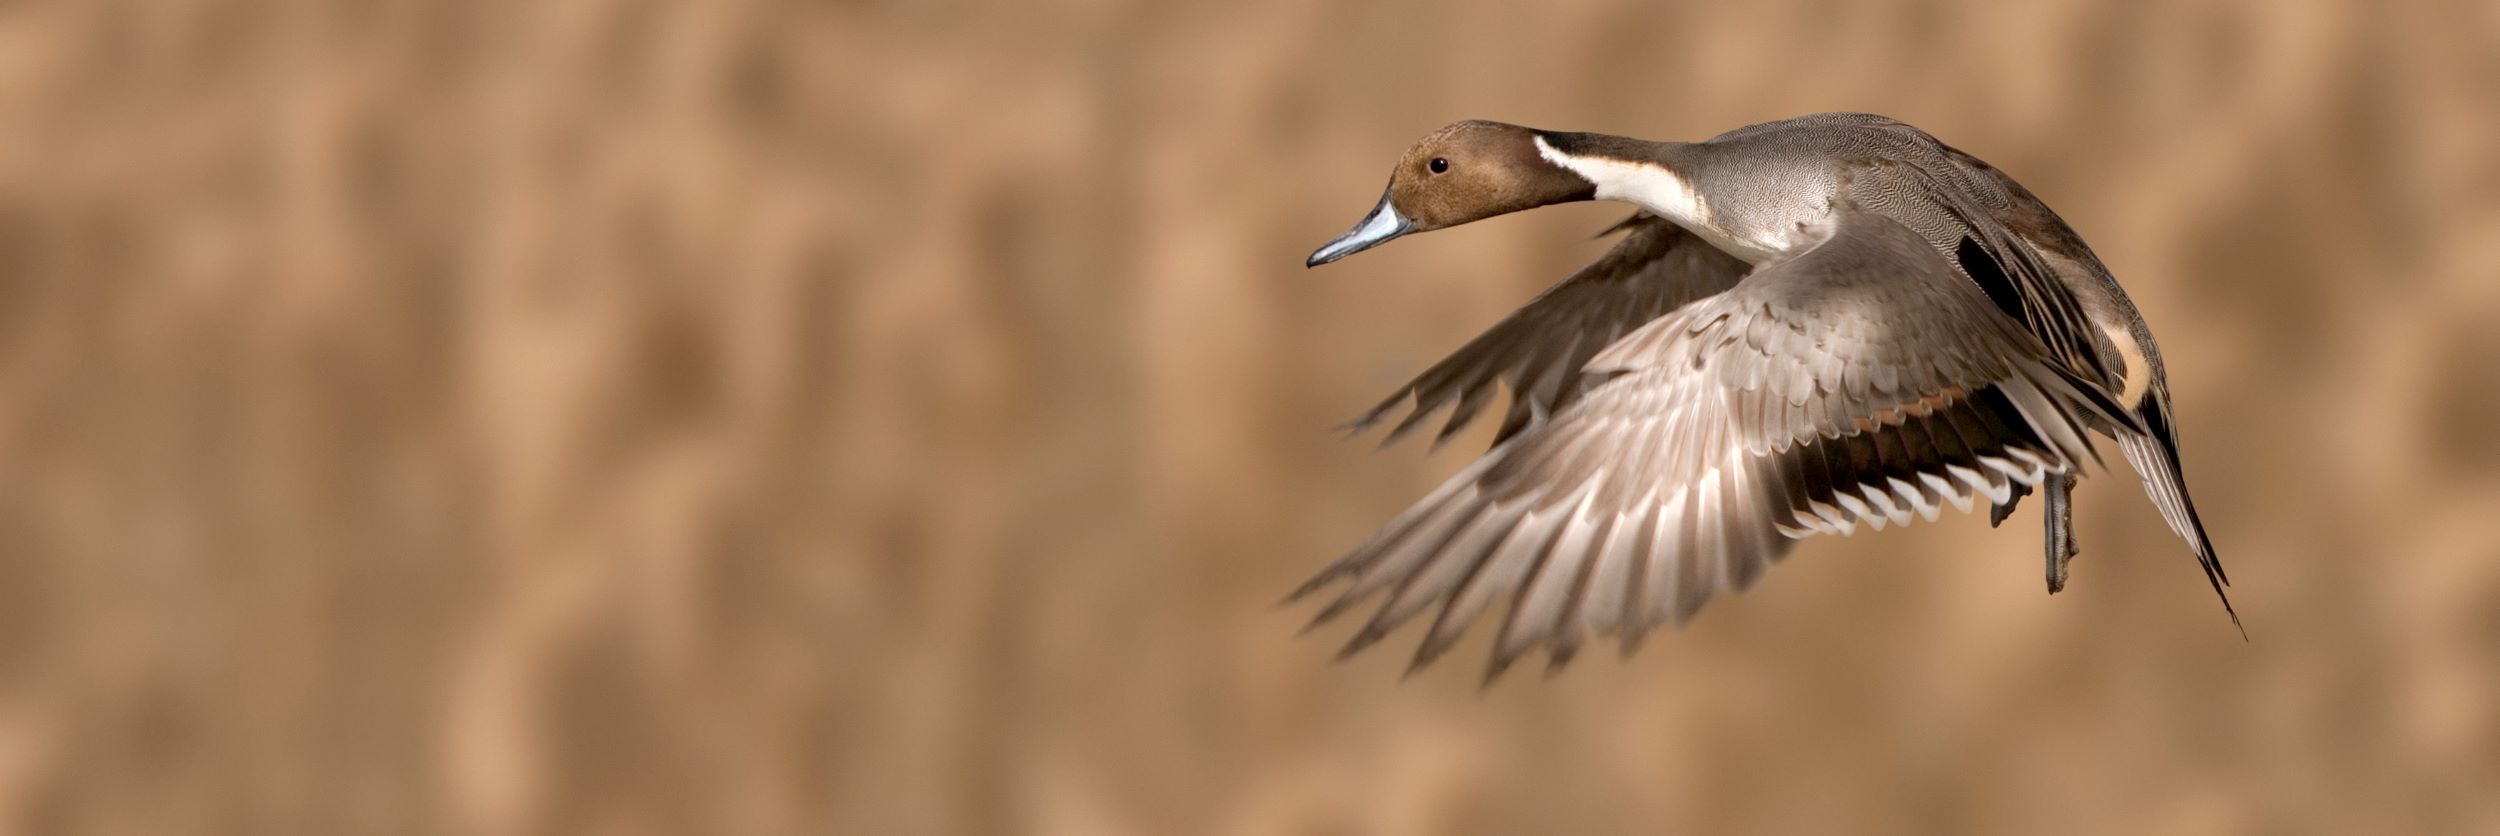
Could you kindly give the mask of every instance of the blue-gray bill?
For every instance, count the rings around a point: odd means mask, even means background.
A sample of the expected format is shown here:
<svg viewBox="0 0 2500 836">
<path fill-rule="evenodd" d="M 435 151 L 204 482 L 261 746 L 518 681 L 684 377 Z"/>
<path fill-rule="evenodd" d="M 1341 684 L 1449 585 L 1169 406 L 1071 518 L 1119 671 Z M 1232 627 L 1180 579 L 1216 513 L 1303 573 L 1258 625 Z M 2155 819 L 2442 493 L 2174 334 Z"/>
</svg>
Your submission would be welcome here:
<svg viewBox="0 0 2500 836">
<path fill-rule="evenodd" d="M 1398 237 L 1410 231 L 1412 225 L 1399 215 L 1391 203 L 1388 194 L 1384 193 L 1382 199 L 1364 219 L 1347 232 L 1316 250 L 1306 262 L 1306 267 L 1314 267 L 1332 262 Z"/>
</svg>

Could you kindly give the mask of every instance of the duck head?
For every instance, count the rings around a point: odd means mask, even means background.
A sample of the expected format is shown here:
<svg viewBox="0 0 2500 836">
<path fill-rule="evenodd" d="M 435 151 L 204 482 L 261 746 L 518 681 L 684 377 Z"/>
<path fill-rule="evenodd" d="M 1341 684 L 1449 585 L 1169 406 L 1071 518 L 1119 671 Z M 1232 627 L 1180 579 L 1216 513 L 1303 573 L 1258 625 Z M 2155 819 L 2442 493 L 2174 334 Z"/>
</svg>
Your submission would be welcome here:
<svg viewBox="0 0 2500 836">
<path fill-rule="evenodd" d="M 1548 157 L 1544 132 L 1492 121 L 1463 121 L 1440 128 L 1418 141 L 1396 164 L 1381 200 L 1367 216 L 1347 232 L 1313 252 L 1305 266 L 1323 265 L 1407 234 L 1438 229 L 1550 204 L 1593 199 L 1595 183 Z"/>
</svg>

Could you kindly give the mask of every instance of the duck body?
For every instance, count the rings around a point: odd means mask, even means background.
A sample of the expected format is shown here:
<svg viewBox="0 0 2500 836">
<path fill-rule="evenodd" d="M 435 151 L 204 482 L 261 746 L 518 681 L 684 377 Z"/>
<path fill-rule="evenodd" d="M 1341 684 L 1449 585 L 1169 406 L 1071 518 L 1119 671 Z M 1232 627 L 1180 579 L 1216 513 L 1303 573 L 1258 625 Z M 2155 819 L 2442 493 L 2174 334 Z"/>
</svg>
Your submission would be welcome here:
<svg viewBox="0 0 2500 836">
<path fill-rule="evenodd" d="M 2046 493 L 2045 569 L 2050 592 L 2061 590 L 2075 553 L 2069 496 L 2092 449 L 2086 429 L 2116 438 L 2170 527 L 2187 541 L 2218 595 L 2226 581 L 2186 489 L 2159 351 L 2136 308 L 2080 236 L 2032 193 L 1999 170 L 1897 119 L 1835 112 L 1747 126 L 1698 143 L 1662 142 L 1462 121 L 1425 138 L 1401 160 L 1377 209 L 1351 232 L 1313 255 L 1314 266 L 1409 233 L 1552 203 L 1596 198 L 1639 205 L 1623 242 L 1356 420 L 1368 427 L 1413 401 L 1393 440 L 1444 406 L 1454 406 L 1444 439 L 1471 420 L 1499 383 L 1513 398 L 1494 450 L 1295 594 L 1347 582 L 1321 622 L 1378 592 L 1389 598 L 1347 648 L 1359 651 L 1411 616 L 1439 609 L 1415 663 L 1428 663 L 1482 610 L 1511 599 L 1491 673 L 1538 644 L 1559 668 L 1586 633 L 1617 634 L 1628 653 L 1651 625 L 1685 619 L 1716 591 L 1747 588 L 1799 538 L 1902 523 L 1984 497 L 2000 523 L 2027 492 Z"/>
</svg>

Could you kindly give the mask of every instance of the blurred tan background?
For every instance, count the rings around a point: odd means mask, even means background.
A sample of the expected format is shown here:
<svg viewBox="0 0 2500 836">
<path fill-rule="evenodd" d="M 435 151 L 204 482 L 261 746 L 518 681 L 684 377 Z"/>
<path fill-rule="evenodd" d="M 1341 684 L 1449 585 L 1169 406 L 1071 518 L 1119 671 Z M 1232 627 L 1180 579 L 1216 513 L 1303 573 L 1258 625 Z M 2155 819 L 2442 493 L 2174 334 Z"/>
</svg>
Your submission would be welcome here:
<svg viewBox="0 0 2500 836">
<path fill-rule="evenodd" d="M 2490 3 L 1716 2 L 1389 3 L 499 2 L 22 2 L 0 10 L 0 832 L 35 834 L 502 834 L 2375 833 L 2500 832 L 2500 8 Z M 1486 428 L 1439 455 L 1342 441 L 1330 428 L 1600 250 L 1619 206 L 1560 207 L 1415 239 L 1315 272 L 1301 258 L 1372 205 L 1390 162 L 1416 135 L 1459 117 L 1693 140 L 1750 122 L 1837 108 L 1906 118 L 2016 174 L 2068 217 L 2124 279 L 2168 349 L 2192 478 L 2254 640 L 2243 644 L 2130 477 L 2085 482 L 2075 585 L 2042 595 L 2036 509 L 1993 531 L 1979 517 L 1806 546 L 1765 584 L 1624 662 L 1597 652 L 1551 683 L 1525 671 L 1478 695 L 1483 629 L 1446 664 L 1401 684 L 1405 639 L 1347 665 L 1326 664 L 1344 629 L 1294 638 L 1309 610 L 1273 602 L 1480 449 Z"/>
</svg>

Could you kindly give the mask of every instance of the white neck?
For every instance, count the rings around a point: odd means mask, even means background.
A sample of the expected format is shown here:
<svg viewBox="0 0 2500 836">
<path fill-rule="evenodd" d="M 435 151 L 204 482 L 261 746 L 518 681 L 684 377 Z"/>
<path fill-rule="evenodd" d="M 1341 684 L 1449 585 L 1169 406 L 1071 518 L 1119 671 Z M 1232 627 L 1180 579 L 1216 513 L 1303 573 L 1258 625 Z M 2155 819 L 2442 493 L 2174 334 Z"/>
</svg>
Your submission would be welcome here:
<svg viewBox="0 0 2500 836">
<path fill-rule="evenodd" d="M 1541 155 L 1547 161 L 1576 173 L 1593 183 L 1595 199 L 1631 202 L 1699 234 L 1714 228 L 1708 206 L 1684 178 L 1663 165 L 1653 162 L 1636 162 L 1589 156 L 1577 156 L 1557 150 L 1540 136 L 1534 140 Z"/>
</svg>

